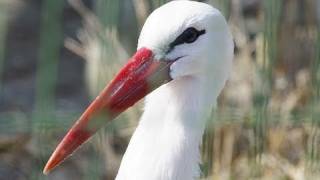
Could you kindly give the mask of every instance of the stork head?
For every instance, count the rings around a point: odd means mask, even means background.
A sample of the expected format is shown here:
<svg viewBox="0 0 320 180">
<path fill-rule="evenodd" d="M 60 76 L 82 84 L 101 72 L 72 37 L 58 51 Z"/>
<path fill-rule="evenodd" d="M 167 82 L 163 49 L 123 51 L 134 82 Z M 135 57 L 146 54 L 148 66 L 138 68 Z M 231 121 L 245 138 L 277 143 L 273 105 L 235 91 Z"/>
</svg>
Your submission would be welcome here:
<svg viewBox="0 0 320 180">
<path fill-rule="evenodd" d="M 231 67 L 231 62 L 233 55 L 233 43 L 231 34 L 224 18 L 218 10 L 206 4 L 192 1 L 171 1 L 154 11 L 148 18 L 143 28 L 139 39 L 137 52 L 135 54 L 91 104 L 69 131 L 58 146 L 50 158 L 43 172 L 47 173 L 71 154 L 82 144 L 86 141 L 101 127 L 109 120 L 111 120 L 141 99 L 146 95 L 163 84 L 176 79 L 182 78 L 186 76 L 191 76 L 204 78 L 211 83 L 215 80 L 218 85 L 217 88 L 221 89 L 226 80 Z M 105 122 L 93 117 L 103 112 L 107 120 Z"/>
<path fill-rule="evenodd" d="M 224 77 L 224 82 L 227 77 L 231 67 L 231 63 L 233 56 L 233 42 L 232 37 L 225 19 L 219 11 L 208 4 L 192 1 L 172 1 L 155 10 L 150 16 L 149 16 L 144 25 L 139 38 L 138 49 L 145 47 L 152 51 L 156 60 L 163 61 L 174 61 L 170 68 L 170 77 L 174 79 L 186 76 L 213 76 L 211 75 Z"/>
</svg>

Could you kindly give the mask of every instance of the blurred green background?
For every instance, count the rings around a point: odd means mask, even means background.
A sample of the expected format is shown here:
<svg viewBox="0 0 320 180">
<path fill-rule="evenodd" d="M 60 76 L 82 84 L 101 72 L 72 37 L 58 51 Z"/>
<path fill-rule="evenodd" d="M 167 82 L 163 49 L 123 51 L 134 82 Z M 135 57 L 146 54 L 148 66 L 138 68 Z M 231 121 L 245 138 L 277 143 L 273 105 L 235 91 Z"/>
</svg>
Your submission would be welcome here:
<svg viewBox="0 0 320 180">
<path fill-rule="evenodd" d="M 42 170 L 49 156 L 68 129 L 129 56 L 135 51 L 139 31 L 149 13 L 167 0 L 24 0 L 0 0 L 0 180 L 47 179 L 53 180 L 76 179 L 113 179 L 117 172 L 121 158 L 141 113 L 142 103 L 129 110 L 103 129 L 89 142 L 48 176 L 42 175 Z M 320 16 L 320 1 L 314 0 L 208 0 L 203 2 L 213 5 L 222 11 L 228 20 L 236 44 L 234 66 L 232 76 L 219 99 L 219 106 L 208 121 L 207 129 L 203 139 L 201 167 L 204 179 L 320 179 L 320 100 L 320 38 L 319 34 Z"/>
</svg>

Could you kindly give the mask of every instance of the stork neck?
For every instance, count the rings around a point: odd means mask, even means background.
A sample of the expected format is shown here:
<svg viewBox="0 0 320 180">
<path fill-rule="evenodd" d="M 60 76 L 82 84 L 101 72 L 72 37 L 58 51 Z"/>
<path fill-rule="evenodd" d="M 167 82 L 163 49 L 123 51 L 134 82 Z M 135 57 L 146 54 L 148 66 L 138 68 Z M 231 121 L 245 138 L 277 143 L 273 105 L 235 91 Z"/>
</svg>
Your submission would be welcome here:
<svg viewBox="0 0 320 180">
<path fill-rule="evenodd" d="M 147 179 L 193 179 L 199 176 L 200 171 L 199 168 L 200 158 L 199 147 L 204 129 L 205 121 L 211 111 L 213 102 L 211 98 L 215 97 L 204 90 L 208 88 L 201 81 L 194 79 L 185 79 L 176 80 L 159 88 L 147 97 L 146 102 L 145 111 L 125 153 L 117 178 L 118 180 L 127 179 L 138 179 L 142 180 Z"/>
</svg>

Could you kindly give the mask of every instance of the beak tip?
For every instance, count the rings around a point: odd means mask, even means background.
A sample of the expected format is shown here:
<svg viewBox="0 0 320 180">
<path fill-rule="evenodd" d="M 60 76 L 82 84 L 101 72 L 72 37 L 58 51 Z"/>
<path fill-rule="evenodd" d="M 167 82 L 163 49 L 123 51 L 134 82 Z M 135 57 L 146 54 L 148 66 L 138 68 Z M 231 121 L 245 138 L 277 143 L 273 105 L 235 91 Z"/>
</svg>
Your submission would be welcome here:
<svg viewBox="0 0 320 180">
<path fill-rule="evenodd" d="M 46 164 L 43 170 L 43 174 L 46 175 L 47 175 L 56 167 L 58 163 L 54 160 L 55 158 L 50 157 L 50 158 Z"/>
<path fill-rule="evenodd" d="M 50 173 L 51 169 L 49 168 L 48 167 L 48 163 L 43 170 L 43 174 L 46 175 L 48 175 Z"/>
</svg>

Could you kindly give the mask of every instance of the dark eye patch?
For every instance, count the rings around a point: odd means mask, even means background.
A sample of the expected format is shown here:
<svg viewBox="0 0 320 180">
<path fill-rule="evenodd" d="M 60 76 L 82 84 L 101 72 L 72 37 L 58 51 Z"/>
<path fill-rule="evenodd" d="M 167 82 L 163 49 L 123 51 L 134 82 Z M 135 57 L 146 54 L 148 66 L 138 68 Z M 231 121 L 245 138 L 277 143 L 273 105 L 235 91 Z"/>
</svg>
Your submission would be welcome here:
<svg viewBox="0 0 320 180">
<path fill-rule="evenodd" d="M 204 30 L 200 30 L 200 31 L 193 27 L 189 27 L 182 33 L 171 43 L 170 43 L 168 52 L 170 52 L 175 46 L 186 43 L 190 44 L 191 43 L 195 42 L 198 38 L 200 36 L 206 33 L 206 31 Z"/>
</svg>

